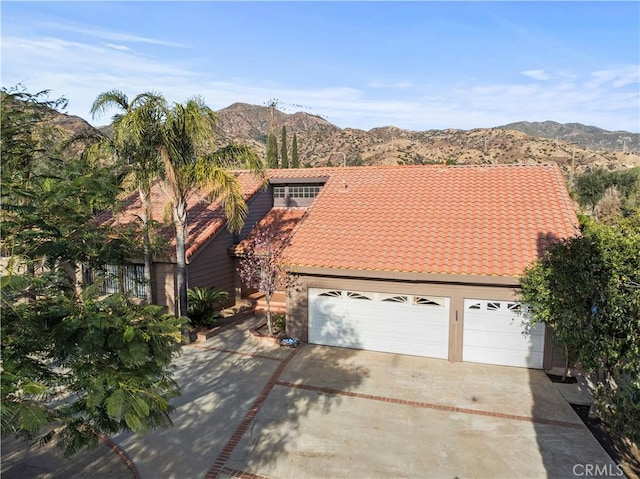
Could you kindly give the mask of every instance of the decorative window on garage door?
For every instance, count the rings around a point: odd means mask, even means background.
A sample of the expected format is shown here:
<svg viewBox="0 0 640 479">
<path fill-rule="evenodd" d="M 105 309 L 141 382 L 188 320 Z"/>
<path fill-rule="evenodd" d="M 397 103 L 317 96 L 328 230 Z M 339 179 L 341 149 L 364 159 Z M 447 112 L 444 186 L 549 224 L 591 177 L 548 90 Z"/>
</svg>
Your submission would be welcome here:
<svg viewBox="0 0 640 479">
<path fill-rule="evenodd" d="M 380 296 L 380 300 L 385 302 L 398 303 L 408 303 L 409 301 L 408 296 L 402 295 L 389 294 L 385 294 L 381 293 Z"/>
<path fill-rule="evenodd" d="M 347 297 L 351 299 L 370 300 L 374 299 L 366 294 L 368 293 L 354 291 L 347 291 Z"/>
<path fill-rule="evenodd" d="M 413 296 L 413 304 L 415 305 L 444 308 L 445 304 L 445 298 L 428 296 Z"/>
<path fill-rule="evenodd" d="M 501 303 L 499 302 L 487 302 L 487 310 L 490 311 L 499 311 L 501 308 Z"/>
<path fill-rule="evenodd" d="M 330 291 L 326 291 L 319 294 L 317 295 L 320 297 L 341 297 L 342 294 L 341 291 L 336 290 L 332 290 Z"/>
</svg>

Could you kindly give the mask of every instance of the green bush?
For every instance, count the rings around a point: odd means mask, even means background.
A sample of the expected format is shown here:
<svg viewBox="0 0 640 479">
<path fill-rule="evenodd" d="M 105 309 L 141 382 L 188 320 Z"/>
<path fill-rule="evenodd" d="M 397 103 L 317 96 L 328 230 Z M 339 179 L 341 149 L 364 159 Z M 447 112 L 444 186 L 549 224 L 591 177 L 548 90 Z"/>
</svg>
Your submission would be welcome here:
<svg viewBox="0 0 640 479">
<path fill-rule="evenodd" d="M 273 321 L 274 329 L 281 332 L 286 333 L 286 315 L 281 313 L 273 315 Z"/>
<path fill-rule="evenodd" d="M 199 326 L 210 327 L 216 324 L 217 320 L 220 316 L 218 310 L 228 298 L 228 292 L 217 289 L 212 289 L 205 287 L 194 287 L 187 290 L 188 300 L 188 307 L 187 314 L 191 322 L 192 326 Z"/>
</svg>

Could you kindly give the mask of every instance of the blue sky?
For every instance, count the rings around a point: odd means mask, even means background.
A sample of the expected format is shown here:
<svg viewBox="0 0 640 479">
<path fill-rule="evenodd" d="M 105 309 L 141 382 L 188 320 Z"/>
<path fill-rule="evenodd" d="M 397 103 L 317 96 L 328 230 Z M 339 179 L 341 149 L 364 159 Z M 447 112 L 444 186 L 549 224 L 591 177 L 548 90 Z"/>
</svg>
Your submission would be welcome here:
<svg viewBox="0 0 640 479">
<path fill-rule="evenodd" d="M 116 88 L 132 96 L 150 89 L 164 94 L 171 101 L 183 101 L 198 93 L 216 110 L 237 102 L 263 105 L 276 98 L 282 111 L 291 113 L 301 110 L 320 115 L 338 126 L 366 129 L 388 125 L 416 130 L 491 127 L 519 120 L 578 122 L 613 130 L 640 131 L 640 3 L 634 2 L 132 2 L 2 2 L 2 86 L 10 87 L 20 83 L 33 92 L 50 88 L 52 98 L 63 96 L 70 100 L 67 112 L 84 118 L 94 125 L 109 124 L 110 114 L 93 120 L 88 110 L 98 93 Z"/>
</svg>

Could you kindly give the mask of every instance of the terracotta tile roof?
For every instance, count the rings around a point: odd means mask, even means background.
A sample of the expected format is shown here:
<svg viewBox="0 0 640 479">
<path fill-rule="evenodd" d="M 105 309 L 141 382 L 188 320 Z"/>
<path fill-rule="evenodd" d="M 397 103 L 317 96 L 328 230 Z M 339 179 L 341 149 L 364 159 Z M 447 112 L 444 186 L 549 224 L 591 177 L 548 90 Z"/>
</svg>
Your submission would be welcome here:
<svg viewBox="0 0 640 479">
<path fill-rule="evenodd" d="M 297 229 L 286 252 L 287 261 L 293 265 L 323 268 L 401 272 L 480 275 L 519 276 L 527 265 L 542 253 L 552 240 L 577 235 L 578 223 L 559 168 L 555 165 L 449 166 L 430 165 L 420 166 L 347 167 L 329 169 L 330 177 Z"/>
<path fill-rule="evenodd" d="M 376 270 L 398 272 L 516 276 L 547 248 L 550 241 L 576 235 L 578 223 L 559 168 L 555 165 L 448 166 L 429 165 L 425 166 L 392 166 L 269 170 L 270 179 L 328 177 L 327 182 L 301 222 L 304 209 L 289 208 L 288 215 L 297 215 L 295 233 L 286 251 L 287 259 L 292 265 L 353 270 Z M 188 226 L 187 259 L 227 224 L 219 201 L 209 202 L 199 193 L 188 201 Z M 107 212 L 97 218 L 100 223 L 118 225 L 139 224 L 140 205 L 136 192 L 125 200 L 125 209 L 115 216 Z M 260 190 L 262 183 L 247 171 L 237 171 L 247 201 Z M 157 183 L 152 193 L 154 219 L 162 223 L 168 198 Z M 174 241 L 173 228 L 169 221 L 157 231 L 171 241 L 168 255 L 173 256 Z M 277 208 L 262 221 L 272 221 Z"/>
<path fill-rule="evenodd" d="M 253 237 L 257 229 L 272 228 L 272 233 L 275 239 L 275 245 L 276 249 L 286 246 L 290 238 L 296 227 L 307 211 L 306 207 L 273 207 L 267 214 L 252 230 L 246 238 L 233 248 L 233 253 L 239 255 L 243 253 L 246 249 Z"/>
<path fill-rule="evenodd" d="M 186 250 L 187 262 L 196 251 L 227 224 L 221 202 L 217 200 L 210 202 L 202 192 L 198 192 L 189 198 L 187 205 L 188 228 Z M 175 258 L 175 238 L 173 226 L 171 222 L 171 211 L 167 209 L 169 199 L 162 189 L 160 181 L 155 183 L 152 189 L 152 203 L 153 219 L 161 224 L 156 230 L 156 234 L 166 238 L 169 243 L 166 253 L 168 258 Z M 110 212 L 106 212 L 98 216 L 97 220 L 99 224 L 110 224 L 114 227 L 132 225 L 139 225 L 139 216 L 141 212 L 141 204 L 136 191 L 125 199 L 123 209 L 114 215 Z M 245 202 L 261 189 L 262 183 L 258 178 L 246 171 L 237 171 L 235 173 L 242 185 Z"/>
</svg>

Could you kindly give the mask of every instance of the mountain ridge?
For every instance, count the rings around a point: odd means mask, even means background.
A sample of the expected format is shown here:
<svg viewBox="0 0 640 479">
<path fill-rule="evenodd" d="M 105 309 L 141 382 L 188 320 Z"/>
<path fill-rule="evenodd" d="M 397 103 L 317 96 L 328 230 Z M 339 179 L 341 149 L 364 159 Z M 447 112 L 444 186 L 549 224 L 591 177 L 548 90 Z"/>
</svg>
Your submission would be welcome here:
<svg viewBox="0 0 640 479">
<path fill-rule="evenodd" d="M 454 129 L 416 131 L 390 126 L 375 127 L 367 131 L 355 128 L 340 128 L 318 115 L 302 112 L 286 113 L 274 108 L 237 102 L 217 111 L 219 121 L 216 130 L 216 140 L 219 145 L 238 142 L 253 146 L 261 157 L 265 158 L 267 137 L 271 129 L 271 119 L 273 113 L 273 130 L 279 144 L 282 125 L 286 127 L 288 148 L 290 152 L 293 134 L 296 133 L 301 166 L 404 164 L 454 163 L 459 164 L 492 164 L 521 163 L 530 164 L 555 162 L 567 171 L 579 172 L 592 167 L 615 169 L 640 165 L 640 135 L 628 132 L 613 132 L 596 127 L 576 123 L 562 124 L 555 122 L 519 122 L 492 128 Z M 61 128 L 72 130 L 94 128 L 81 118 L 60 113 L 65 117 L 56 121 Z M 618 147 L 610 150 L 588 147 L 583 144 Z M 104 134 L 110 134 L 109 126 L 95 128 Z"/>
</svg>

